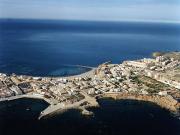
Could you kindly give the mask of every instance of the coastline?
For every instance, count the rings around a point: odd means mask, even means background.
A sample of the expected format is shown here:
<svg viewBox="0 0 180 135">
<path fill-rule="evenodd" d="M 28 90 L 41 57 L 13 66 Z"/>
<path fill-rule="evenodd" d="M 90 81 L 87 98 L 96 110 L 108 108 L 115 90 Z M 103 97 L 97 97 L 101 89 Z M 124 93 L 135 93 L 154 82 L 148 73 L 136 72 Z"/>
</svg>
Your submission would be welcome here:
<svg viewBox="0 0 180 135">
<path fill-rule="evenodd" d="M 173 114 L 175 116 L 179 117 L 180 115 L 179 108 L 180 104 L 174 99 L 172 99 L 174 98 L 170 96 L 166 96 L 150 95 L 145 95 L 147 96 L 143 95 L 132 94 L 116 93 L 107 93 L 107 94 L 102 97 L 105 98 L 113 98 L 115 100 L 130 100 L 145 101 L 149 102 L 154 103 L 162 108 L 166 109 L 167 110 Z"/>
<path fill-rule="evenodd" d="M 56 77 L 59 78 L 72 79 L 78 78 L 81 77 L 79 78 L 88 77 L 93 77 L 94 73 L 97 68 L 92 68 L 92 69 L 86 72 L 81 74 L 75 75 L 64 77 Z"/>
<path fill-rule="evenodd" d="M 79 105 L 86 101 L 84 100 L 79 103 L 73 104 L 72 104 L 68 106 L 63 105 L 65 104 L 60 103 L 53 105 L 54 103 L 46 98 L 39 94 L 33 93 L 27 93 L 29 94 L 19 95 L 15 96 L 1 99 L 0 98 L 0 102 L 15 100 L 23 98 L 36 99 L 38 99 L 43 100 L 49 104 L 48 108 L 47 108 L 41 112 L 39 117 L 37 118 L 39 119 L 53 115 L 65 112 L 66 110 L 73 109 L 77 109 L 81 110 L 82 114 L 87 115 L 91 115 L 94 114 L 90 112 L 85 109 L 91 106 L 93 107 L 97 107 L 100 105 L 96 102 L 96 98 L 93 102 L 95 102 L 91 104 L 93 105 L 88 105 L 85 107 Z M 97 68 L 92 68 L 91 70 L 81 74 L 71 76 L 63 77 L 40 77 L 43 78 L 53 78 L 68 79 L 72 80 L 72 79 L 88 77 L 92 77 L 96 69 Z M 33 76 L 29 76 L 27 77 L 31 77 Z M 86 67 L 85 65 L 84 67 Z"/>
<path fill-rule="evenodd" d="M 115 99 L 119 100 L 124 99 L 131 99 L 141 101 L 146 101 L 154 103 L 168 110 L 173 114 L 180 117 L 180 93 L 178 79 L 174 82 L 174 75 L 176 76 L 179 71 L 180 61 L 173 58 L 166 54 L 165 55 L 169 57 L 159 56 L 154 59 L 145 59 L 130 61 L 125 61 L 120 64 L 111 64 L 107 62 L 100 65 L 96 68 L 92 68 L 90 71 L 77 75 L 65 77 L 40 77 L 12 75 L 8 76 L 4 74 L 1 74 L 0 79 L 3 83 L 2 83 L 5 93 L 7 89 L 17 93 L 20 91 L 25 92 L 18 95 L 5 98 L 0 98 L 0 102 L 14 100 L 21 98 L 32 98 L 41 99 L 47 102 L 50 105 L 40 113 L 39 119 L 52 115 L 63 112 L 69 109 L 80 109 L 83 115 L 93 115 L 93 112 L 89 112 L 86 108 L 91 107 L 98 107 L 99 105 L 96 99 L 109 97 Z M 152 63 L 156 64 L 158 67 L 155 67 Z M 173 80 L 167 80 L 170 78 Z M 177 73 L 175 71 L 177 68 Z"/>
<path fill-rule="evenodd" d="M 107 93 L 103 95 L 101 95 L 98 97 L 96 97 L 97 100 L 102 99 L 111 98 L 115 100 L 132 100 L 149 102 L 154 103 L 160 107 L 165 109 L 169 111 L 172 115 L 179 118 L 180 116 L 179 108 L 180 104 L 176 100 L 169 96 L 167 98 L 166 96 L 150 95 L 147 96 L 134 94 L 115 93 Z M 68 106 L 64 106 L 64 105 L 60 103 L 56 105 L 52 105 L 50 101 L 43 97 L 39 95 L 21 95 L 17 96 L 3 99 L 0 100 L 0 102 L 9 101 L 25 98 L 30 99 L 38 99 L 43 100 L 49 104 L 48 108 L 47 108 L 41 112 L 39 117 L 37 118 L 39 119 L 54 116 L 54 115 L 63 113 L 71 109 L 75 109 L 80 110 L 81 114 L 84 115 L 90 116 L 93 115 L 93 112 L 86 110 L 90 107 L 99 107 L 99 103 L 93 105 L 79 106 L 85 101 L 83 101 L 78 104 L 72 104 Z"/>
</svg>

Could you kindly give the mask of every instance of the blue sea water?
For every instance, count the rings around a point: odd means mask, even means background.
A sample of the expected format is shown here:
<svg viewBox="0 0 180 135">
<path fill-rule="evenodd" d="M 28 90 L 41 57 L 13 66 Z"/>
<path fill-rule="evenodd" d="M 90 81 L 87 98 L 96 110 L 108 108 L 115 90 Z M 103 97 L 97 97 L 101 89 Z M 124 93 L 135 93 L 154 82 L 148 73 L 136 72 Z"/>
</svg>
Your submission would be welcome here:
<svg viewBox="0 0 180 135">
<path fill-rule="evenodd" d="M 110 60 L 114 63 L 120 63 L 125 60 L 132 60 L 147 57 L 151 57 L 151 53 L 155 51 L 173 51 L 180 50 L 180 24 L 170 23 L 159 23 L 137 22 L 100 22 L 86 21 L 44 20 L 10 20 L 0 19 L 0 72 L 11 74 L 11 73 L 40 76 L 64 76 L 78 74 L 86 71 L 90 69 L 72 65 L 84 65 L 93 67 Z"/>
</svg>

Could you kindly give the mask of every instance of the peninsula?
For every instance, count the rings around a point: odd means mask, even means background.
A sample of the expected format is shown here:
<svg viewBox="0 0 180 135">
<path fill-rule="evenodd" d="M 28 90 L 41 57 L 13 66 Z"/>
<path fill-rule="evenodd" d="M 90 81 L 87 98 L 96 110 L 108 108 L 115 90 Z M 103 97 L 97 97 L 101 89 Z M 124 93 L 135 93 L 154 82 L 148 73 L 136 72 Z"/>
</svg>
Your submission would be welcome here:
<svg viewBox="0 0 180 135">
<path fill-rule="evenodd" d="M 115 99 L 132 99 L 136 100 L 149 101 L 157 104 L 160 106 L 169 110 L 176 115 L 180 115 L 180 52 L 170 52 L 166 53 L 158 53 L 154 54 L 154 58 L 146 58 L 138 60 L 130 61 L 125 61 L 120 64 L 112 64 L 108 62 L 102 64 L 88 72 L 80 75 L 67 77 L 37 77 L 22 75 L 14 75 L 16 74 L 9 75 L 1 73 L 0 76 L 0 102 L 12 100 L 20 98 L 37 98 L 42 99 L 49 103 L 49 107 L 41 112 L 39 118 L 40 118 L 57 113 L 63 112 L 68 109 L 75 108 L 81 109 L 84 115 L 89 115 L 93 112 L 89 112 L 86 108 L 90 106 L 95 107 L 99 106 L 97 99 L 103 97 L 111 97 Z"/>
</svg>

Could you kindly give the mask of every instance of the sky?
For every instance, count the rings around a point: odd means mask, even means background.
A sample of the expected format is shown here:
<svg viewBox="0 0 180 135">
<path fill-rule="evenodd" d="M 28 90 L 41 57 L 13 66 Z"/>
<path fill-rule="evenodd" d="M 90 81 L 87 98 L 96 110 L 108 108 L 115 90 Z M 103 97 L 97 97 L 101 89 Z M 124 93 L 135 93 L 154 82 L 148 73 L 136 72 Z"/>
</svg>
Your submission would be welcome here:
<svg viewBox="0 0 180 135">
<path fill-rule="evenodd" d="M 57 19 L 80 20 L 91 20 L 112 21 L 121 21 L 126 20 L 131 21 L 149 21 L 180 22 L 180 0 L 0 0 L 0 18 L 21 18 L 44 19 Z"/>
</svg>

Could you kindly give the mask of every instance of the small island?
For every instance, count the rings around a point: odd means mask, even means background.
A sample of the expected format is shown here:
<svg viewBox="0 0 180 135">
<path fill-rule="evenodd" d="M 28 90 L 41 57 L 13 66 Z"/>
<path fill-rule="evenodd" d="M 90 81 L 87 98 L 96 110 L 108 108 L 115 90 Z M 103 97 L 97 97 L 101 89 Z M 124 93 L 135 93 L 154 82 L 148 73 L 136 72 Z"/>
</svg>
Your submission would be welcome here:
<svg viewBox="0 0 180 135">
<path fill-rule="evenodd" d="M 61 113 L 69 109 L 76 108 L 82 110 L 82 115 L 91 115 L 94 113 L 87 110 L 88 107 L 98 107 L 99 105 L 97 99 L 106 97 L 110 97 L 116 99 L 129 99 L 152 102 L 168 110 L 179 117 L 180 111 L 180 52 L 156 53 L 157 55 L 153 54 L 154 58 L 146 58 L 138 60 L 129 61 L 125 61 L 120 64 L 112 64 L 109 62 L 104 63 L 98 66 L 97 68 L 93 68 L 88 72 L 78 75 L 67 77 L 37 77 L 22 75 L 14 75 L 16 74 L 9 75 L 1 73 L 0 76 L 0 102 L 7 101 L 22 98 L 33 98 L 42 99 L 49 103 L 48 107 L 40 113 L 39 119 L 47 116 L 56 114 L 57 113 Z"/>
</svg>

